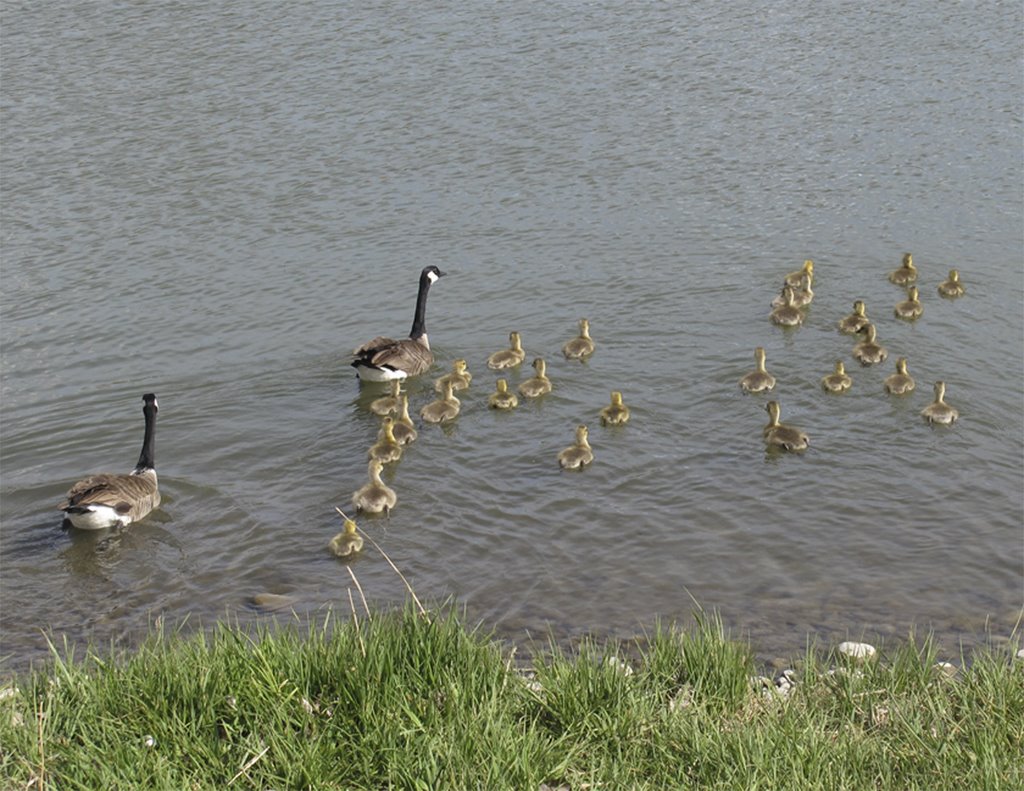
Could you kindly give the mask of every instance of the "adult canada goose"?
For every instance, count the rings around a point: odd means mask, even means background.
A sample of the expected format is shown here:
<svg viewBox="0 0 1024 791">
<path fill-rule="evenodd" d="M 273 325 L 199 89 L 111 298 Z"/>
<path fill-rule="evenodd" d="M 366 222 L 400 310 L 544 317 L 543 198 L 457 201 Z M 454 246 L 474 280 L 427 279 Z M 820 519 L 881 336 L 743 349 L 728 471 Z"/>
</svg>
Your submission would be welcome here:
<svg viewBox="0 0 1024 791">
<path fill-rule="evenodd" d="M 914 266 L 911 253 L 904 253 L 901 267 L 891 272 L 888 277 L 892 283 L 902 286 L 907 286 L 916 282 L 918 276 L 918 272 Z"/>
<path fill-rule="evenodd" d="M 630 411 L 628 406 L 623 403 L 623 398 L 621 392 L 617 391 L 611 391 L 611 402 L 600 411 L 600 418 L 603 425 L 618 425 L 625 424 L 630 419 Z"/>
<path fill-rule="evenodd" d="M 508 391 L 508 383 L 506 379 L 502 378 L 497 380 L 496 385 L 496 391 L 489 396 L 488 402 L 489 408 L 500 409 L 510 409 L 515 408 L 518 404 L 518 398 L 515 394 Z"/>
<path fill-rule="evenodd" d="M 558 461 L 561 467 L 567 469 L 580 469 L 593 461 L 594 455 L 588 440 L 588 429 L 586 425 L 577 426 L 575 443 L 561 451 L 558 455 Z"/>
<path fill-rule="evenodd" d="M 594 343 L 589 334 L 589 320 L 584 318 L 579 320 L 579 335 L 566 343 L 562 348 L 563 355 L 569 359 L 584 359 L 593 353 L 595 347 Z"/>
<path fill-rule="evenodd" d="M 393 379 L 390 385 L 390 394 L 376 399 L 370 403 L 370 410 L 376 414 L 382 416 L 386 416 L 398 411 L 400 403 L 401 383 L 401 379 Z"/>
<path fill-rule="evenodd" d="M 769 317 L 773 323 L 783 326 L 797 326 L 803 322 L 804 314 L 794 305 L 794 293 L 793 288 L 787 285 L 783 290 L 782 295 L 784 304 L 773 309 Z"/>
<path fill-rule="evenodd" d="M 744 391 L 753 393 L 771 391 L 774 387 L 776 383 L 775 377 L 767 372 L 765 365 L 766 355 L 763 347 L 757 347 L 754 352 L 756 362 L 756 366 L 755 370 L 748 373 L 739 381 L 740 386 Z"/>
<path fill-rule="evenodd" d="M 390 511 L 395 505 L 397 501 L 397 494 L 382 481 L 380 476 L 383 469 L 383 463 L 376 459 L 371 459 L 368 464 L 369 482 L 353 493 L 352 501 L 357 510 L 369 513 L 378 513 Z"/>
<path fill-rule="evenodd" d="M 812 260 L 805 260 L 802 269 L 787 274 L 784 283 L 793 287 L 800 287 L 802 284 L 802 279 L 805 274 L 813 280 L 813 276 L 814 264 Z"/>
<path fill-rule="evenodd" d="M 935 401 L 924 408 L 920 414 L 930 423 L 952 424 L 958 417 L 958 411 L 944 401 L 945 389 L 945 382 L 939 381 L 934 384 Z"/>
<path fill-rule="evenodd" d="M 840 393 L 849 389 L 852 385 L 852 378 L 845 371 L 844 363 L 840 360 L 835 363 L 834 372 L 822 378 L 821 383 L 824 390 L 834 393 Z"/>
<path fill-rule="evenodd" d="M 885 379 L 884 384 L 885 390 L 892 394 L 901 395 L 909 393 L 913 391 L 915 387 L 915 381 L 909 374 L 907 370 L 907 359 L 902 357 L 896 361 L 896 372 Z"/>
<path fill-rule="evenodd" d="M 357 553 L 362 549 L 364 541 L 357 531 L 357 524 L 339 509 L 335 508 L 344 519 L 343 530 L 333 537 L 327 546 L 336 557 L 349 557 Z"/>
<path fill-rule="evenodd" d="M 455 359 L 453 363 L 452 371 L 444 376 L 438 378 L 435 382 L 435 390 L 438 392 L 444 392 L 447 383 L 451 381 L 454 391 L 458 391 L 467 389 L 472 379 L 472 375 L 467 369 L 467 363 L 465 359 Z"/>
<path fill-rule="evenodd" d="M 488 367 L 492 369 L 502 369 L 514 367 L 522 363 L 525 358 L 525 352 L 522 347 L 521 342 L 521 335 L 514 331 L 510 333 L 510 348 L 498 351 L 490 355 L 487 361 Z"/>
<path fill-rule="evenodd" d="M 90 476 L 75 483 L 68 492 L 64 501 L 58 506 L 72 526 L 81 529 L 96 530 L 120 525 L 124 526 L 141 519 L 158 506 L 161 500 L 154 463 L 156 418 L 158 407 L 156 396 L 149 392 L 143 396 L 145 428 L 142 449 L 136 466 L 130 474 L 103 473 Z"/>
<path fill-rule="evenodd" d="M 965 289 L 959 279 L 959 272 L 956 268 L 950 270 L 948 279 L 938 286 L 938 292 L 942 297 L 951 298 L 955 298 L 961 296 L 965 293 Z"/>
<path fill-rule="evenodd" d="M 763 431 L 764 440 L 770 446 L 779 447 L 789 451 L 801 451 L 809 447 L 809 437 L 805 432 L 798 428 L 779 422 L 780 408 L 778 401 L 769 401 L 765 407 L 770 417 L 769 423 L 765 427 Z"/>
<path fill-rule="evenodd" d="M 838 329 L 842 332 L 848 334 L 854 334 L 858 332 L 865 326 L 870 323 L 870 319 L 866 315 L 866 311 L 865 302 L 858 300 L 853 303 L 853 312 L 838 322 Z"/>
<path fill-rule="evenodd" d="M 867 365 L 876 364 L 884 361 L 887 357 L 887 350 L 882 346 L 876 342 L 877 332 L 874 324 L 868 323 L 861 332 L 865 335 L 865 339 L 855 345 L 852 352 L 853 356 L 863 365 Z"/>
<path fill-rule="evenodd" d="M 402 447 L 395 437 L 393 430 L 394 422 L 391 417 L 385 417 L 382 422 L 377 441 L 369 449 L 368 454 L 371 459 L 376 459 L 384 463 L 396 462 L 402 456 Z"/>
<path fill-rule="evenodd" d="M 414 441 L 417 437 L 417 431 L 413 422 L 409 414 L 408 397 L 405 393 L 401 395 L 401 414 L 395 421 L 392 431 L 396 440 L 399 444 L 404 445 Z"/>
<path fill-rule="evenodd" d="M 356 368 L 359 378 L 368 381 L 386 381 L 420 375 L 426 371 L 434 360 L 429 345 L 425 319 L 427 299 L 430 286 L 446 273 L 432 265 L 423 268 L 420 275 L 418 294 L 412 327 L 408 338 L 399 340 L 378 336 L 354 350 L 351 365 Z"/>
<path fill-rule="evenodd" d="M 450 381 L 446 383 L 444 393 L 442 397 L 422 407 L 420 414 L 425 421 L 432 423 L 439 423 L 454 419 L 459 413 L 461 406 L 460 400 L 454 396 L 453 385 Z"/>
<path fill-rule="evenodd" d="M 537 375 L 520 383 L 518 389 L 520 394 L 528 398 L 534 398 L 545 394 L 551 392 L 552 387 L 550 379 L 546 375 L 546 362 L 541 358 L 536 358 L 532 365 Z"/>
<path fill-rule="evenodd" d="M 907 320 L 913 320 L 919 318 L 923 313 L 923 306 L 919 300 L 919 292 L 917 286 L 912 286 L 908 288 L 907 300 L 896 304 L 894 309 L 895 317 Z"/>
</svg>

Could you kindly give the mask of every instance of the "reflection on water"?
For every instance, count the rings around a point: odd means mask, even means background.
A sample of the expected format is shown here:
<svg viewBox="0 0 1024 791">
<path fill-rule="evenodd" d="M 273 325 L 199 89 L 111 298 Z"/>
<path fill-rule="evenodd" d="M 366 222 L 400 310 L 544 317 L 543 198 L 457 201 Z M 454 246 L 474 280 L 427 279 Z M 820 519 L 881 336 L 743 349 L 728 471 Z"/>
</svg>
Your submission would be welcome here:
<svg viewBox="0 0 1024 791">
<path fill-rule="evenodd" d="M 439 375 L 461 356 L 475 376 L 454 424 L 426 427 L 384 476 L 400 498 L 391 516 L 359 519 L 427 601 L 452 599 L 504 636 L 632 635 L 656 618 L 687 618 L 695 603 L 717 609 L 766 654 L 801 651 L 806 636 L 904 635 L 911 624 L 933 629 L 951 650 L 986 629 L 1008 633 L 1021 606 L 1022 257 L 1019 41 L 1020 7 L 1008 21 L 955 6 L 830 12 L 723 8 L 700 3 L 686 7 L 544 6 L 411 12 L 401 7 L 262 9 L 243 4 L 78 9 L 33 5 L 4 14 L 3 103 L 2 476 L 2 650 L 14 667 L 45 652 L 44 627 L 78 640 L 128 641 L 154 619 L 263 618 L 252 596 L 286 596 L 301 615 L 347 605 L 351 576 L 325 548 L 366 472 L 366 452 L 380 424 L 367 405 L 384 390 L 356 382 L 346 352 L 378 332 L 401 337 L 411 324 L 418 269 L 435 262 L 450 274 L 432 289 L 427 320 Z M 70 484 L 89 472 L 129 470 L 138 452 L 137 398 L 151 390 L 161 398 L 156 454 L 164 503 L 146 521 L 114 534 L 62 531 L 55 506 Z M 782 277 L 814 258 L 815 298 L 802 327 L 782 331 L 767 320 Z M 861 369 L 834 323 L 864 299 L 891 360 Z M 486 407 L 499 375 L 514 392 L 537 355 L 546 359 L 554 391 L 504 414 Z M 369 545 L 350 565 L 374 605 L 402 600 L 405 585 Z M 768 452 L 761 439 L 769 397 L 813 439 L 803 456 Z M 891 315 L 903 293 L 884 276 L 913 250 L 926 315 L 910 325 Z M 559 470 L 556 457 L 580 422 L 588 425 L 596 462 L 578 475 Z M 950 428 L 927 426 L 919 414 L 939 378 L 962 418 Z M 745 395 L 737 385 L 760 345 L 779 384 L 770 395 Z M 903 400 L 886 396 L 882 384 L 897 356 L 907 356 L 919 388 Z M 488 371 L 484 360 L 520 330 L 528 362 L 509 372 Z M 586 316 L 597 350 L 584 365 L 559 353 Z M 633 410 L 628 426 L 603 427 L 597 416 L 617 389 Z M 822 392 L 819 381 L 842 358 L 855 384 L 839 398 Z M 956 265 L 968 295 L 939 301 L 935 288 Z M 411 414 L 434 397 L 430 377 L 408 383 Z"/>
</svg>

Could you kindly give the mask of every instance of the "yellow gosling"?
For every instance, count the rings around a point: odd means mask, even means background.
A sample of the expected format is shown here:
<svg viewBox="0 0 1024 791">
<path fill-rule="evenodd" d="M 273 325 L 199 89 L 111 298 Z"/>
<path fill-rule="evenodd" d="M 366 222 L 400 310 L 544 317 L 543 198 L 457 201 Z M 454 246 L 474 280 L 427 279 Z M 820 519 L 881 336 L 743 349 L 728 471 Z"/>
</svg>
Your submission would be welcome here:
<svg viewBox="0 0 1024 791">
<path fill-rule="evenodd" d="M 390 394 L 376 399 L 370 403 L 370 410 L 376 414 L 381 416 L 385 416 L 397 412 L 399 405 L 399 398 L 401 391 L 401 379 L 393 379 L 390 384 Z"/>
<path fill-rule="evenodd" d="M 611 403 L 600 411 L 600 418 L 603 425 L 621 425 L 626 423 L 630 418 L 630 411 L 628 406 L 624 404 L 623 400 L 622 393 L 618 391 L 611 391 Z"/>
<path fill-rule="evenodd" d="M 454 419 L 459 413 L 461 406 L 460 400 L 454 396 L 452 383 L 448 382 L 445 387 L 444 393 L 442 397 L 422 407 L 420 414 L 426 422 L 435 423 L 440 423 Z"/>
<path fill-rule="evenodd" d="M 888 352 L 884 347 L 877 342 L 877 332 L 874 324 L 868 323 L 862 331 L 865 335 L 865 339 L 854 346 L 852 354 L 861 364 L 866 366 L 883 362 L 887 357 Z"/>
<path fill-rule="evenodd" d="M 384 417 L 377 441 L 370 447 L 368 453 L 370 458 L 378 460 L 385 464 L 396 461 L 402 456 L 402 447 L 395 437 L 393 430 L 394 422 L 391 417 Z"/>
<path fill-rule="evenodd" d="M 401 415 L 396 419 L 392 429 L 395 439 L 399 444 L 404 445 L 413 442 L 417 438 L 418 434 L 414 424 L 409 414 L 409 407 L 408 396 L 402 393 L 401 400 Z"/>
<path fill-rule="evenodd" d="M 465 359 L 457 359 L 453 361 L 452 371 L 450 373 L 440 377 L 435 382 L 435 391 L 443 393 L 448 382 L 451 381 L 454 391 L 460 391 L 468 388 L 472 380 L 472 375 L 467 369 L 467 363 Z"/>
<path fill-rule="evenodd" d="M 755 370 L 748 373 L 740 380 L 739 384 L 744 391 L 754 393 L 771 391 L 776 383 L 775 377 L 766 370 L 766 355 L 764 347 L 757 347 L 754 353 L 756 364 Z"/>
<path fill-rule="evenodd" d="M 939 381 L 934 384 L 935 401 L 924 408 L 921 413 L 924 418 L 930 423 L 951 424 L 957 420 L 959 416 L 958 411 L 953 407 L 944 401 L 945 389 L 945 382 Z"/>
<path fill-rule="evenodd" d="M 501 350 L 490 355 L 487 362 L 488 367 L 492 369 L 502 369 L 514 367 L 522 363 L 525 358 L 525 353 L 521 344 L 521 335 L 514 331 L 510 333 L 510 348 Z"/>
<path fill-rule="evenodd" d="M 844 363 L 840 360 L 835 363 L 834 372 L 822 378 L 821 383 L 823 389 L 828 392 L 833 393 L 841 393 L 849 389 L 852 385 L 852 378 L 845 371 Z"/>
<path fill-rule="evenodd" d="M 838 329 L 845 334 L 854 334 L 860 331 L 865 326 L 870 323 L 870 319 L 866 315 L 866 307 L 864 301 L 858 300 L 853 303 L 853 312 L 838 322 Z"/>
<path fill-rule="evenodd" d="M 962 296 L 965 292 L 965 288 L 959 280 L 959 272 L 956 268 L 950 270 L 948 279 L 938 286 L 938 291 L 939 295 L 945 298 L 956 298 Z"/>
<path fill-rule="evenodd" d="M 533 362 L 533 367 L 536 373 L 534 377 L 526 380 L 519 385 L 518 389 L 520 394 L 527 398 L 534 398 L 551 392 L 552 386 L 550 379 L 546 376 L 546 362 L 541 358 L 536 358 Z"/>
<path fill-rule="evenodd" d="M 579 425 L 576 430 L 576 440 L 574 444 L 561 451 L 558 455 L 558 462 L 563 469 L 580 469 L 593 461 L 594 455 L 588 440 L 588 430 L 586 425 Z"/>
<path fill-rule="evenodd" d="M 914 390 L 915 386 L 915 381 L 909 374 L 907 370 L 907 362 L 906 358 L 902 357 L 896 361 L 896 373 L 892 374 L 885 379 L 884 384 L 884 388 L 889 394 L 900 395 L 908 394 Z"/>
<path fill-rule="evenodd" d="M 911 253 L 905 253 L 903 257 L 901 267 L 891 272 L 888 277 L 891 283 L 902 286 L 907 286 L 916 282 L 918 276 L 918 272 L 913 263 L 912 257 Z"/>
<path fill-rule="evenodd" d="M 923 314 L 923 306 L 919 300 L 919 294 L 917 286 L 912 286 L 908 288 L 907 300 L 897 303 L 894 309 L 895 317 L 906 320 L 915 320 Z"/>
<path fill-rule="evenodd" d="M 795 288 L 801 286 L 803 276 L 807 274 L 813 281 L 814 264 L 812 260 L 805 260 L 803 267 L 799 270 L 787 274 L 784 283 Z"/>
<path fill-rule="evenodd" d="M 329 550 L 337 557 L 346 558 L 355 555 L 362 549 L 364 540 L 358 533 L 356 523 L 345 515 L 341 510 L 335 508 L 344 520 L 342 531 L 333 537 L 328 545 Z"/>
<path fill-rule="evenodd" d="M 777 325 L 784 326 L 797 326 L 801 324 L 804 318 L 804 314 L 794 305 L 794 292 L 792 287 L 786 286 L 783 290 L 782 296 L 785 304 L 775 307 L 770 314 L 770 320 Z"/>
<path fill-rule="evenodd" d="M 763 431 L 764 440 L 769 447 L 777 447 L 789 451 L 803 451 L 809 446 L 809 437 L 803 430 L 780 422 L 780 407 L 778 401 L 769 401 L 765 407 L 770 419 Z"/>
<path fill-rule="evenodd" d="M 562 351 L 565 357 L 569 359 L 584 359 L 593 353 L 595 348 L 594 343 L 589 334 L 589 321 L 585 318 L 579 320 L 579 336 L 569 341 L 562 347 Z"/>
<path fill-rule="evenodd" d="M 502 378 L 497 380 L 496 385 L 496 391 L 489 396 L 488 404 L 490 408 L 503 410 L 515 408 L 518 404 L 518 397 L 513 393 L 508 391 L 508 383 L 506 379 Z"/>
<path fill-rule="evenodd" d="M 384 484 L 380 476 L 384 466 L 379 460 L 371 459 L 368 465 L 369 482 L 355 492 L 352 501 L 357 510 L 373 514 L 390 511 L 395 505 L 397 501 L 397 496 L 393 489 Z"/>
</svg>

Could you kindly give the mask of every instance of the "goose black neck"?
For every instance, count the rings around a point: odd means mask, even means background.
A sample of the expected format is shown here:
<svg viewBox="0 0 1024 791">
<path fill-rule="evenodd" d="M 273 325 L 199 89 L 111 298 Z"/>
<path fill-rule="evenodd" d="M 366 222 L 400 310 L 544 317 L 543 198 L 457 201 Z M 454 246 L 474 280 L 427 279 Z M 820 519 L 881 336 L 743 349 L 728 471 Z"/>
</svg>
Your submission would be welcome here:
<svg viewBox="0 0 1024 791">
<path fill-rule="evenodd" d="M 410 333 L 410 338 L 416 339 L 426 334 L 426 329 L 425 316 L 428 293 L 432 282 L 426 269 L 421 274 L 413 324 Z"/>
<path fill-rule="evenodd" d="M 149 469 L 155 469 L 155 430 L 156 416 L 158 409 L 155 397 L 146 396 L 144 409 L 145 427 L 143 446 L 135 469 L 137 472 Z"/>
</svg>

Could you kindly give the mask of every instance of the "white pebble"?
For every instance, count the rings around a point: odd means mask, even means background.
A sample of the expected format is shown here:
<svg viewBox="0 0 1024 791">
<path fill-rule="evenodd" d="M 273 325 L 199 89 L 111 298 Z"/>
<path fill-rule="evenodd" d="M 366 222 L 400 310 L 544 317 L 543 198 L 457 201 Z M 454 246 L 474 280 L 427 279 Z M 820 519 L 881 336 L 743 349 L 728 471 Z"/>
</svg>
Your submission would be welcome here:
<svg viewBox="0 0 1024 791">
<path fill-rule="evenodd" d="M 839 652 L 851 658 L 861 660 L 873 657 L 876 653 L 876 650 L 871 644 L 845 641 L 838 645 Z"/>
<path fill-rule="evenodd" d="M 1016 658 L 1019 660 L 1024 660 L 1024 648 L 1021 648 L 1016 654 Z"/>
<path fill-rule="evenodd" d="M 155 738 L 150 735 L 145 735 L 143 741 L 144 745 L 149 748 L 155 747 L 156 742 Z"/>
</svg>

